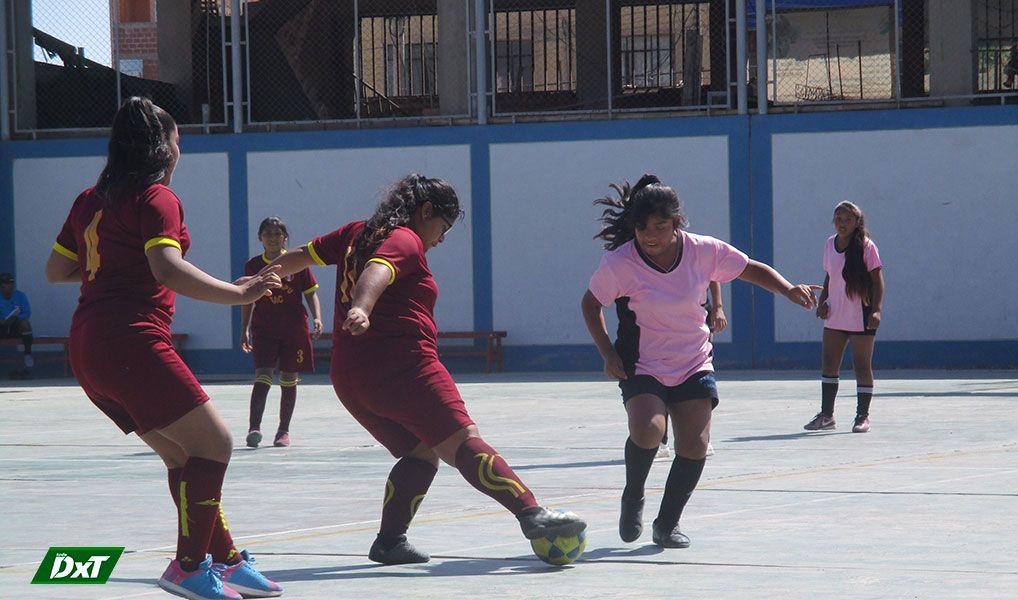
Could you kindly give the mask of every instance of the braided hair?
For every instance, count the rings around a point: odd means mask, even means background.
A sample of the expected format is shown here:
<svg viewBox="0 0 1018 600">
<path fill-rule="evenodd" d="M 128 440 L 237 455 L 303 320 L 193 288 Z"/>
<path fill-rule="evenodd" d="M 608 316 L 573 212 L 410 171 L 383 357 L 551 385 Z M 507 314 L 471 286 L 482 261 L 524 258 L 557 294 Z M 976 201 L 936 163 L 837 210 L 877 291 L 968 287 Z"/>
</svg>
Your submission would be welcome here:
<svg viewBox="0 0 1018 600">
<path fill-rule="evenodd" d="M 857 220 L 856 227 L 850 238 L 845 253 L 845 264 L 842 271 L 842 276 L 845 282 L 847 296 L 869 301 L 871 279 L 865 264 L 864 255 L 865 244 L 869 235 L 865 225 L 865 219 L 862 210 L 852 202 L 844 201 L 837 205 L 834 211 L 836 216 L 840 212 L 846 212 L 854 215 Z"/>
<path fill-rule="evenodd" d="M 600 219 L 604 227 L 594 238 L 605 240 L 604 249 L 614 250 L 634 238 L 636 229 L 644 229 L 650 216 L 657 216 L 667 219 L 677 219 L 679 227 L 687 227 L 688 221 L 681 211 L 681 203 L 675 191 L 662 183 L 654 174 L 644 174 L 632 188 L 627 180 L 621 186 L 614 183 L 609 185 L 618 195 L 618 199 L 608 196 L 595 200 L 593 204 L 606 206 Z"/>
<path fill-rule="evenodd" d="M 129 97 L 122 105 L 114 117 L 108 148 L 107 162 L 98 179 L 96 186 L 98 192 L 104 196 L 107 203 L 112 205 L 120 199 L 162 180 L 172 165 L 174 158 L 170 143 L 176 124 L 172 116 L 147 98 Z"/>
<path fill-rule="evenodd" d="M 366 223 L 355 244 L 355 252 L 358 257 L 367 257 L 387 238 L 396 227 L 409 225 L 412 216 L 416 210 L 426 202 L 431 202 L 436 213 L 454 222 L 463 215 L 456 192 L 448 182 L 437 178 L 428 178 L 413 172 L 395 183 L 389 190 L 386 198 L 380 204 L 373 215 Z"/>
</svg>

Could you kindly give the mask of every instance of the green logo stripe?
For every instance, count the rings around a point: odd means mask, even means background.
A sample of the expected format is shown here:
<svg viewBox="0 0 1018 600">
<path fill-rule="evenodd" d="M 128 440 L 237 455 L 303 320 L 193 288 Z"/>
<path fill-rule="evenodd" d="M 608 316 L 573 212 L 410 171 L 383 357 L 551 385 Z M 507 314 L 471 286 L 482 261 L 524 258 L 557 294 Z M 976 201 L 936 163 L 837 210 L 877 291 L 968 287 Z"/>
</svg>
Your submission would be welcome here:
<svg viewBox="0 0 1018 600">
<path fill-rule="evenodd" d="M 50 547 L 31 582 L 33 584 L 105 584 L 112 573 L 114 568 L 125 549 L 124 547 Z"/>
</svg>

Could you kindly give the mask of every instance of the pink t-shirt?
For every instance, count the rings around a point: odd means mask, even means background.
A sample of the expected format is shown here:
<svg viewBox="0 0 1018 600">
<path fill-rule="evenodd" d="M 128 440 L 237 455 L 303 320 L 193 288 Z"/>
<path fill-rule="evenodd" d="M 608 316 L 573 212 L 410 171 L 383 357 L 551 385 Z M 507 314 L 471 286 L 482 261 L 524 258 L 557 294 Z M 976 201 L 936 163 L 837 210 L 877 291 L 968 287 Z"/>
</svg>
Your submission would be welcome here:
<svg viewBox="0 0 1018 600">
<path fill-rule="evenodd" d="M 615 347 L 621 358 L 628 374 L 643 374 L 652 376 L 665 386 L 678 385 L 698 371 L 713 371 L 709 330 L 706 324 L 704 306 L 710 281 L 728 282 L 739 276 L 748 264 L 748 256 L 730 245 L 716 238 L 680 231 L 683 247 L 681 261 L 672 271 L 664 272 L 650 265 L 638 252 L 635 241 L 628 242 L 616 249 L 605 253 L 589 285 L 589 290 L 603 307 L 615 302 L 620 320 Z"/>
<path fill-rule="evenodd" d="M 829 317 L 824 322 L 824 328 L 853 332 L 861 332 L 866 329 L 865 322 L 868 309 L 869 299 L 865 299 L 847 296 L 845 283 L 842 273 L 845 263 L 845 252 L 835 250 L 836 235 L 832 235 L 826 242 L 823 254 L 823 267 L 829 278 L 828 289 Z M 877 246 L 868 237 L 864 244 L 863 257 L 867 271 L 871 272 L 882 266 Z"/>
</svg>

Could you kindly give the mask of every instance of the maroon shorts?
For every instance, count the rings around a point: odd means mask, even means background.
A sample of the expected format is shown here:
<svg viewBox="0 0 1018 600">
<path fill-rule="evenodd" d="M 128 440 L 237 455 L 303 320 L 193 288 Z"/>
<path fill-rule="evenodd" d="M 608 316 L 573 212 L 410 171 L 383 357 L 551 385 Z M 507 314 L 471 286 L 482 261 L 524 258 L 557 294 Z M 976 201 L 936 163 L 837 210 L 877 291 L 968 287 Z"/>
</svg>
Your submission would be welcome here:
<svg viewBox="0 0 1018 600">
<path fill-rule="evenodd" d="M 139 435 L 168 426 L 209 399 L 190 370 L 175 351 L 168 334 L 155 327 L 131 326 L 128 332 L 112 333 L 109 327 L 99 324 L 86 324 L 73 328 L 69 345 L 69 359 L 75 376 L 90 400 L 126 433 L 135 432 Z"/>
<path fill-rule="evenodd" d="M 284 339 L 272 336 L 261 335 L 254 333 L 252 337 L 252 355 L 255 368 L 259 369 L 278 368 L 282 372 L 314 373 L 314 358 L 309 334 L 305 331 L 297 333 Z"/>
<path fill-rule="evenodd" d="M 379 373 L 375 364 L 372 376 L 365 377 L 362 370 L 354 368 L 348 363 L 343 367 L 332 369 L 331 376 L 334 388 L 341 402 L 354 418 L 396 458 L 404 457 L 423 442 L 428 447 L 436 446 L 458 431 L 473 424 L 454 382 L 445 367 L 436 359 L 430 359 L 406 369 L 394 369 L 388 373 Z M 335 367 L 343 362 L 334 358 L 332 363 Z"/>
</svg>

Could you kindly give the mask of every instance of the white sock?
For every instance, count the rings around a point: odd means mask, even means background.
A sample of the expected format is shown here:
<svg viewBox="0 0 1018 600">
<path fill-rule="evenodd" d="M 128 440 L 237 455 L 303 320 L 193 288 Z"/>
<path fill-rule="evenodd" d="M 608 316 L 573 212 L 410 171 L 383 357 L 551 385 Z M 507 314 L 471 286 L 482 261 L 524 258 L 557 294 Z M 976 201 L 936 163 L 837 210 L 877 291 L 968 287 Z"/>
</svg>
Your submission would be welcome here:
<svg viewBox="0 0 1018 600">
<path fill-rule="evenodd" d="M 30 368 L 34 366 L 34 361 L 32 355 L 24 355 L 24 361 L 26 368 Z"/>
</svg>

